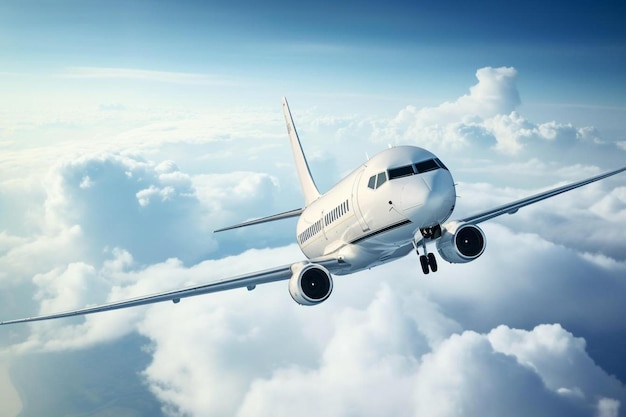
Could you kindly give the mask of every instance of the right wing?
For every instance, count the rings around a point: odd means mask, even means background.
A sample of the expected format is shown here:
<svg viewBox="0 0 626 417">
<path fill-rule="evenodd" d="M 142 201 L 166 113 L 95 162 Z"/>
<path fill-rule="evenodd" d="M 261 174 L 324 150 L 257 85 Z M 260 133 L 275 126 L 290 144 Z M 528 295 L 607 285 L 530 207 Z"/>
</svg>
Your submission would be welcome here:
<svg viewBox="0 0 626 417">
<path fill-rule="evenodd" d="M 515 214 L 519 209 L 528 205 L 536 203 L 543 200 L 572 190 L 617 174 L 626 171 L 626 167 L 618 169 L 580 181 L 556 188 L 498 207 L 460 219 L 459 221 L 465 223 L 477 224 L 486 221 L 504 214 Z"/>
<path fill-rule="evenodd" d="M 289 279 L 292 275 L 292 266 L 303 263 L 309 263 L 309 261 L 304 261 L 299 263 L 286 265 L 274 268 L 215 281 L 208 283 L 160 293 L 94 306 L 59 313 L 2 321 L 0 325 L 4 325 L 47 320 L 68 317 L 83 315 L 132 307 L 167 301 L 177 303 L 183 298 L 228 290 L 238 288 L 246 287 L 250 290 L 254 289 L 256 285 Z M 339 262 L 335 260 L 328 260 L 314 263 L 333 269 L 339 266 Z"/>
</svg>

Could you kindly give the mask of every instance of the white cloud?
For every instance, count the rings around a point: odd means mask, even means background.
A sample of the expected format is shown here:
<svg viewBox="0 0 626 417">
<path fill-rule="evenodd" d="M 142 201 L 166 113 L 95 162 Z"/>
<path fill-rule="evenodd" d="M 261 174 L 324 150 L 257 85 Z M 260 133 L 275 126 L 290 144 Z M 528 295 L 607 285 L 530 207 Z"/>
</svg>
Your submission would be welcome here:
<svg viewBox="0 0 626 417">
<path fill-rule="evenodd" d="M 488 337 L 495 350 L 515 357 L 519 363 L 535 371 L 540 377 L 548 389 L 557 392 L 578 392 L 592 401 L 607 395 L 616 398 L 624 399 L 625 390 L 624 385 L 598 367 L 585 352 L 586 344 L 583 338 L 576 338 L 558 324 L 537 326 L 532 332 L 500 326 L 489 333 Z"/>
<path fill-rule="evenodd" d="M 300 308 L 290 299 L 284 282 L 262 286 L 251 293 L 240 290 L 142 308 L 32 325 L 1 335 L 3 344 L 15 351 L 80 349 L 138 332 L 149 338 L 150 365 L 143 372 L 144 381 L 170 414 L 209 415 L 329 414 L 338 415 L 624 415 L 624 386 L 609 375 L 620 365 L 604 354 L 607 334 L 622 343 L 624 307 L 624 187 L 616 180 L 585 188 L 502 219 L 504 226 L 486 223 L 488 250 L 478 261 L 465 265 L 442 265 L 437 275 L 422 278 L 415 256 L 350 277 L 337 277 L 332 299 L 314 308 Z M 24 161 L 51 170 L 45 180 L 45 202 L 33 234 L 0 233 L 0 309 L 2 317 L 43 312 L 132 297 L 286 263 L 303 258 L 295 246 L 249 251 L 224 259 L 222 253 L 239 253 L 245 245 L 263 245 L 267 237 L 252 229 L 219 237 L 219 249 L 210 234 L 212 228 L 294 207 L 296 187 L 280 116 L 263 113 L 195 114 L 141 112 L 140 123 L 129 123 L 125 131 L 72 149 L 91 149 L 80 157 L 59 157 L 77 144 L 32 152 L 12 152 L 5 172 Z M 535 150 L 574 146 L 598 155 L 603 145 L 596 130 L 558 122 L 534 123 L 520 114 L 514 68 L 484 68 L 477 72 L 478 83 L 466 95 L 434 108 L 404 108 L 392 122 L 354 116 L 330 118 L 307 112 L 300 134 L 329 178 L 351 168 L 350 163 L 363 161 L 363 152 L 354 152 L 355 145 L 377 149 L 382 141 L 416 142 L 446 152 L 461 169 L 452 172 L 461 181 L 459 205 L 470 211 L 532 194 L 538 187 L 581 178 L 601 171 L 590 159 L 577 158 L 574 164 Z M 159 78 L 159 74 L 112 72 L 91 76 Z M 127 106 L 113 116 L 125 121 L 139 114 Z M 3 191 L 20 189 L 15 179 L 2 179 Z M 303 406 L 303 396 L 320 399 L 318 407 Z M 220 260 L 205 260 L 210 251 Z"/>
<path fill-rule="evenodd" d="M 121 247 L 130 251 L 140 262 L 161 260 L 174 256 L 184 260 L 195 260 L 215 248 L 206 223 L 206 212 L 197 197 L 190 177 L 180 171 L 169 161 L 157 166 L 141 158 L 113 153 L 94 154 L 59 163 L 48 176 L 48 197 L 45 204 L 48 223 L 61 227 L 79 225 L 92 251 L 99 254 L 106 247 Z M 154 241 L 151 248 L 145 246 L 146 239 Z M 89 187 L 84 187 L 85 177 L 89 178 Z"/>
<path fill-rule="evenodd" d="M 80 226 L 72 226 L 51 234 L 44 234 L 26 238 L 15 239 L 16 244 L 0 256 L 0 286 L 17 284 L 21 279 L 29 279 L 37 273 L 46 272 L 57 266 L 62 266 L 88 258 L 88 253 L 81 244 L 83 234 Z"/>
<path fill-rule="evenodd" d="M 606 221 L 611 222 L 626 223 L 626 187 L 617 187 L 607 194 L 591 207 L 591 211 L 600 216 Z"/>
<path fill-rule="evenodd" d="M 614 399 L 610 398 L 600 398 L 598 402 L 598 408 L 597 417 L 618 417 L 621 404 L 620 402 Z"/>
<path fill-rule="evenodd" d="M 430 149 L 449 152 L 467 151 L 468 149 L 495 150 L 508 156 L 519 154 L 524 151 L 529 153 L 543 149 L 570 148 L 582 143 L 601 143 L 600 134 L 596 128 L 588 126 L 576 127 L 569 123 L 550 121 L 543 123 L 534 123 L 517 113 L 521 102 L 516 83 L 517 70 L 507 67 L 494 68 L 486 67 L 478 70 L 476 76 L 478 83 L 470 88 L 470 93 L 450 102 L 446 102 L 436 107 L 424 108 L 419 109 L 413 106 L 405 107 L 387 126 L 382 125 L 374 131 L 373 137 L 378 137 L 378 140 L 404 143 L 408 141 Z"/>
<path fill-rule="evenodd" d="M 153 361 L 145 373 L 151 388 L 170 414 L 259 416 L 304 415 L 417 415 L 440 416 L 475 415 L 593 415 L 600 410 L 616 410 L 626 398 L 626 390 L 621 383 L 596 366 L 585 351 L 585 343 L 557 325 L 542 325 L 528 331 L 501 326 L 485 334 L 469 331 L 453 333 L 431 346 L 415 321 L 411 310 L 414 303 L 403 303 L 402 298 L 412 298 L 383 285 L 369 304 L 362 308 L 329 305 L 314 313 L 331 333 L 319 333 L 313 341 L 305 331 L 310 316 L 279 301 L 280 292 L 266 291 L 264 304 L 255 306 L 229 295 L 215 307 L 193 303 L 181 317 L 178 308 L 170 326 L 160 315 L 150 315 L 142 331 L 155 341 Z M 303 404 L 302 393 L 307 393 L 307 398 L 323 399 L 314 408 Z M 197 319 L 182 326 L 181 321 L 190 313 Z M 302 349 L 305 344 L 321 346 L 321 350 Z M 290 338 L 280 337 L 288 332 Z M 248 312 L 255 315 L 246 319 Z"/>
</svg>

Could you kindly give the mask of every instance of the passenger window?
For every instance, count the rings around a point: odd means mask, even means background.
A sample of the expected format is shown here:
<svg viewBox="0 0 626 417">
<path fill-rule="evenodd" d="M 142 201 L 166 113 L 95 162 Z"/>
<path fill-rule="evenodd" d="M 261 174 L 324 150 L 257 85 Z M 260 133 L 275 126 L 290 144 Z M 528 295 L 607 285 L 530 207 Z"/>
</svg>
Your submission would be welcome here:
<svg viewBox="0 0 626 417">
<path fill-rule="evenodd" d="M 376 176 L 373 176 L 369 178 L 368 184 L 368 188 L 375 189 L 375 184 Z"/>
<path fill-rule="evenodd" d="M 389 178 L 389 180 L 394 180 L 392 179 L 413 175 L 414 175 L 413 165 L 407 165 L 409 166 L 405 166 L 391 169 L 388 170 Z"/>
<path fill-rule="evenodd" d="M 431 159 L 423 162 L 416 163 L 415 166 L 417 170 L 418 173 L 424 173 L 430 171 L 435 170 L 439 168 L 439 166 L 435 160 Z"/>
<path fill-rule="evenodd" d="M 380 186 L 386 182 L 386 173 L 384 172 L 380 172 L 377 177 L 377 181 L 376 188 L 380 187 Z"/>
</svg>

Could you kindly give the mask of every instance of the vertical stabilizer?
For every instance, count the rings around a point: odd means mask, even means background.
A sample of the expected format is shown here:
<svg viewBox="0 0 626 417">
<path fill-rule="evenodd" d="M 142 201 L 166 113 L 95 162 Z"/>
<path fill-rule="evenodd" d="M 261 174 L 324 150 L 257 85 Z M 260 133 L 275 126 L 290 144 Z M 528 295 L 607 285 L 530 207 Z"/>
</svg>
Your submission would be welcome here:
<svg viewBox="0 0 626 417">
<path fill-rule="evenodd" d="M 300 183 L 305 199 L 306 207 L 320 196 L 319 192 L 311 175 L 309 167 L 300 142 L 289 108 L 286 98 L 284 96 L 282 100 L 282 105 L 287 128 L 290 140 L 293 155 L 295 162 Z"/>
</svg>

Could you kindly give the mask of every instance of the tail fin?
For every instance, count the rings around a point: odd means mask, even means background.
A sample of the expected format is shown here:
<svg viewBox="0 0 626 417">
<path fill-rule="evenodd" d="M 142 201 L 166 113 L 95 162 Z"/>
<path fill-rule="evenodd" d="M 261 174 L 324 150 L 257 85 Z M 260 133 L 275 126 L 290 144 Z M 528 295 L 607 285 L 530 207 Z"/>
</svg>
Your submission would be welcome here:
<svg viewBox="0 0 626 417">
<path fill-rule="evenodd" d="M 300 142 L 289 108 L 286 98 L 284 96 L 282 100 L 282 105 L 287 128 L 290 140 L 293 155 L 295 162 L 300 183 L 305 199 L 305 204 L 307 207 L 310 203 L 319 198 L 320 194 L 311 175 L 309 167 Z"/>
</svg>

